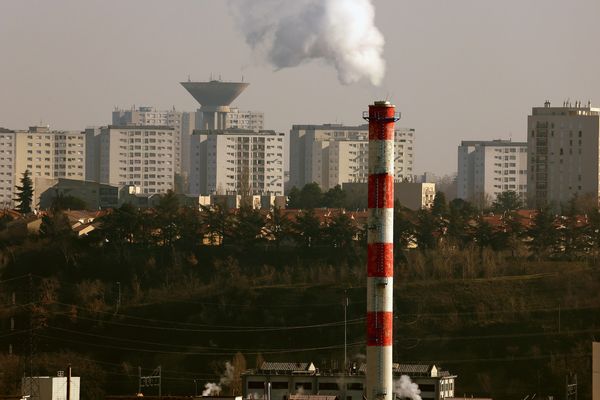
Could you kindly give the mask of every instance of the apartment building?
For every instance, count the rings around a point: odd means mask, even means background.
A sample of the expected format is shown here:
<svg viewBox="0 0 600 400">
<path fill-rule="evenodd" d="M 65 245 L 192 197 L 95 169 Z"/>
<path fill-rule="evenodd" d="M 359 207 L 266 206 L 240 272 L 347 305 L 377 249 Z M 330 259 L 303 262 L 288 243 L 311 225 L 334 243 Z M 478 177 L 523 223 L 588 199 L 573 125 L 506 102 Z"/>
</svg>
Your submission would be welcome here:
<svg viewBox="0 0 600 400">
<path fill-rule="evenodd" d="M 356 182 L 368 182 L 368 125 L 352 126 L 346 126 L 338 124 L 326 124 L 324 125 L 293 125 L 290 134 L 290 178 L 289 187 L 301 187 L 308 183 L 317 182 L 324 191 L 342 183 Z M 395 181 L 401 181 L 412 180 L 413 173 L 415 129 L 399 128 L 395 132 Z"/>
<path fill-rule="evenodd" d="M 34 126 L 25 131 L 16 131 L 5 129 L 0 129 L 0 207 L 13 207 L 16 188 L 25 171 L 29 171 L 35 192 L 37 178 L 53 179 L 62 178 L 77 180 L 85 180 L 85 136 L 83 132 L 75 131 L 52 131 L 46 126 Z"/>
<path fill-rule="evenodd" d="M 494 201 L 498 194 L 507 191 L 514 191 L 525 201 L 527 193 L 527 142 L 513 142 L 509 140 L 493 140 L 491 141 L 462 141 L 458 151 L 457 197 L 472 202 L 477 205 L 483 207 Z"/>
<path fill-rule="evenodd" d="M 136 108 L 135 106 L 128 110 L 116 108 L 112 114 L 112 125 L 117 126 L 137 125 L 144 126 L 166 126 L 174 128 L 178 135 L 176 136 L 174 145 L 175 151 L 175 170 L 176 174 L 186 173 L 184 160 L 183 149 L 190 149 L 183 144 L 189 144 L 189 136 L 193 133 L 194 125 L 189 125 L 190 114 L 195 115 L 195 113 L 184 112 L 178 111 L 174 108 L 170 110 L 159 110 L 153 107 L 144 106 Z M 191 117 L 193 121 L 196 118 Z"/>
<path fill-rule="evenodd" d="M 15 168 L 16 148 L 15 144 L 16 140 L 16 133 L 10 129 L 0 128 L 0 207 L 5 208 L 9 208 L 13 206 L 13 201 L 15 190 L 15 186 L 18 182 L 15 175 Z"/>
<path fill-rule="evenodd" d="M 534 107 L 528 118 L 528 152 L 530 168 L 528 177 L 529 197 L 532 206 L 537 207 L 549 205 L 556 208 L 567 203 L 576 196 L 581 199 L 586 199 L 590 205 L 598 205 L 600 185 L 599 170 L 600 161 L 599 146 L 600 128 L 599 124 L 600 108 L 593 108 L 589 102 L 584 105 L 580 102 L 564 102 L 561 107 L 553 107 L 547 100 L 543 107 Z"/>
<path fill-rule="evenodd" d="M 191 169 L 190 174 L 190 192 L 195 195 L 224 194 L 234 192 L 245 192 L 249 194 L 266 194 L 283 195 L 284 169 L 284 134 L 271 131 L 261 131 L 255 132 L 246 130 L 230 129 L 228 130 L 208 130 L 195 131 L 191 139 L 190 154 Z"/>
<path fill-rule="evenodd" d="M 225 129 L 238 129 L 255 131 L 256 132 L 264 129 L 264 113 L 253 111 L 243 111 L 236 107 L 231 107 L 225 118 Z"/>
<path fill-rule="evenodd" d="M 179 133 L 175 128 L 166 126 L 115 126 L 87 129 L 86 132 L 89 158 L 87 163 L 88 167 L 87 180 L 119 186 L 130 185 L 137 186 L 142 194 L 164 193 L 173 189 L 176 170 L 175 163 L 177 152 L 175 146 Z"/>
</svg>

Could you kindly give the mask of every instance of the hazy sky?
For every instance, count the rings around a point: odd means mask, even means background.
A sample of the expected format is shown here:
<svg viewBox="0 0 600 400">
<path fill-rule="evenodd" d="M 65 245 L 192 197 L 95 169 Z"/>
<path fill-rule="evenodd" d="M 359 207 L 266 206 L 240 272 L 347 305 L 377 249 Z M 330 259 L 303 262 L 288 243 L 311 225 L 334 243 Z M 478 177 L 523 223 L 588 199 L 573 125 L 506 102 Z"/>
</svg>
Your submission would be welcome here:
<svg viewBox="0 0 600 400">
<path fill-rule="evenodd" d="M 0 126 L 19 129 L 42 122 L 56 129 L 75 129 L 110 123 L 113 106 L 147 105 L 193 111 L 197 108 L 194 99 L 177 83 L 190 77 L 194 80 L 207 80 L 211 72 L 225 80 L 244 79 L 252 84 L 234 104 L 241 108 L 265 111 L 267 128 L 287 132 L 293 123 L 362 123 L 361 114 L 373 100 L 389 97 L 403 114 L 399 125 L 417 129 L 415 171 L 456 172 L 456 147 L 462 139 L 510 138 L 524 140 L 528 112 L 548 99 L 558 106 L 567 98 L 600 104 L 599 0 L 411 0 L 375 0 L 377 26 L 384 35 L 387 72 L 381 88 L 363 82 L 345 87 L 338 82 L 334 69 L 317 62 L 278 71 L 253 54 L 234 25 L 226 0 L 0 0 Z"/>
</svg>

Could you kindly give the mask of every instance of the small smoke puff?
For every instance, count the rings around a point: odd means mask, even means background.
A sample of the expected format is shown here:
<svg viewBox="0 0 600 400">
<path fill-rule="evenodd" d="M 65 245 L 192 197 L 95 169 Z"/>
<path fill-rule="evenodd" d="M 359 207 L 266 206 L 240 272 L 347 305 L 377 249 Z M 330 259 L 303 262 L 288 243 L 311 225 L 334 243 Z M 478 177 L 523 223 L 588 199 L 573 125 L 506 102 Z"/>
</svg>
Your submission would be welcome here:
<svg viewBox="0 0 600 400">
<path fill-rule="evenodd" d="M 394 391 L 398 398 L 405 398 L 413 400 L 422 400 L 420 394 L 421 392 L 417 384 L 412 382 L 409 376 L 403 374 L 399 379 L 394 382 Z"/>
<path fill-rule="evenodd" d="M 267 59 L 277 68 L 293 67 L 315 59 L 323 60 L 336 68 L 339 80 L 346 85 L 365 78 L 375 85 L 381 84 L 385 71 L 385 64 L 383 57 L 384 37 L 374 24 L 375 10 L 370 0 L 296 0 L 292 2 L 280 0 L 230 0 L 230 6 L 238 26 L 245 36 L 248 44 L 257 51 L 264 52 Z"/>
<path fill-rule="evenodd" d="M 202 396 L 216 396 L 220 394 L 221 390 L 222 390 L 220 386 L 215 383 L 205 383 L 205 388 L 202 393 Z"/>
</svg>

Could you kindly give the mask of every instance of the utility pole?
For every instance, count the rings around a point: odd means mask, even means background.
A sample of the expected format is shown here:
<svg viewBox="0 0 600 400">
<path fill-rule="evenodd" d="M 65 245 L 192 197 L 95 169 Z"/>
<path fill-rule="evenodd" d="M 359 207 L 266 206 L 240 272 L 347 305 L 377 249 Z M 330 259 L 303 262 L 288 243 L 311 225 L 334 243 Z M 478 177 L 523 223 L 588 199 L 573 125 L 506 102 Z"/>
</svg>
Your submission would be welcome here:
<svg viewBox="0 0 600 400">
<path fill-rule="evenodd" d="M 345 296 L 344 307 L 344 367 L 343 365 L 345 375 L 347 368 L 347 315 L 348 299 L 347 294 L 347 290 L 344 291 Z"/>
</svg>

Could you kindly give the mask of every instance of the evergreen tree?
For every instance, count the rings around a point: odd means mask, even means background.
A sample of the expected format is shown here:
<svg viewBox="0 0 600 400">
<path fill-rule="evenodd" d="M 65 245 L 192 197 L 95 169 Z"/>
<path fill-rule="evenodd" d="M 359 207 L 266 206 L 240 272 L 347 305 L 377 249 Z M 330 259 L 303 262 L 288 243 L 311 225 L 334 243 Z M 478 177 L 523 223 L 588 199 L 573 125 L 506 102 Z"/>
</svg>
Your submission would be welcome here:
<svg viewBox="0 0 600 400">
<path fill-rule="evenodd" d="M 435 196 L 433 204 L 431 210 L 432 215 L 439 218 L 445 217 L 447 213 L 447 205 L 445 195 L 443 192 L 438 191 Z"/>
<path fill-rule="evenodd" d="M 523 203 L 521 198 L 517 192 L 513 191 L 505 191 L 498 194 L 495 201 L 492 204 L 492 210 L 497 213 L 503 213 L 515 211 L 521 208 Z"/>
<path fill-rule="evenodd" d="M 288 194 L 288 202 L 287 207 L 291 209 L 297 209 L 301 208 L 301 195 L 300 190 L 296 187 L 294 185 Z"/>
<path fill-rule="evenodd" d="M 533 257 L 539 260 L 548 258 L 554 249 L 558 241 L 558 234 L 554 224 L 555 218 L 548 208 L 540 208 L 534 218 L 534 225 L 528 229 L 528 235 L 531 237 L 530 248 Z"/>
<path fill-rule="evenodd" d="M 323 202 L 325 207 L 334 208 L 343 208 L 345 203 L 346 193 L 342 189 L 340 185 L 336 185 L 336 186 L 330 189 L 324 193 L 323 198 Z"/>
<path fill-rule="evenodd" d="M 21 185 L 16 187 L 17 191 L 15 200 L 19 203 L 16 209 L 22 214 L 28 214 L 32 212 L 33 185 L 29 170 L 26 170 L 23 174 L 20 180 Z"/>
</svg>

